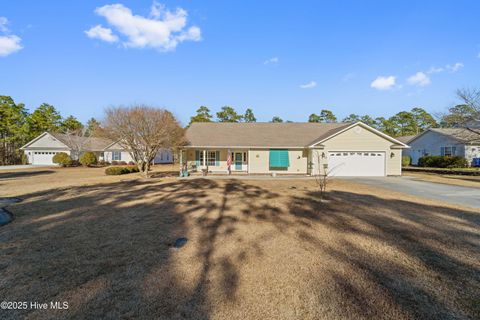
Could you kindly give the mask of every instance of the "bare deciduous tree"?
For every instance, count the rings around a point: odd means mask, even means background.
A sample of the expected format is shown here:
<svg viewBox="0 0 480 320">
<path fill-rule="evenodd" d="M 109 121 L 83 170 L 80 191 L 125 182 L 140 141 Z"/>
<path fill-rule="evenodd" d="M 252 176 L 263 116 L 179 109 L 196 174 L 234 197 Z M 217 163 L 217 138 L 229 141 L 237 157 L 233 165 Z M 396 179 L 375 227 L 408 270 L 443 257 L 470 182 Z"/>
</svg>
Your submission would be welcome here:
<svg viewBox="0 0 480 320">
<path fill-rule="evenodd" d="M 458 98 L 459 98 L 463 101 L 465 105 L 469 106 L 471 110 L 471 114 L 464 115 L 470 121 L 474 121 L 480 124 L 480 89 L 472 89 L 464 88 L 462 89 L 458 89 L 456 93 Z"/>
<path fill-rule="evenodd" d="M 162 148 L 173 149 L 182 143 L 184 138 L 184 131 L 172 113 L 164 109 L 155 108 L 144 105 L 136 105 L 128 107 L 115 107 L 106 109 L 105 114 L 104 130 L 106 137 L 118 142 L 122 147 L 128 150 L 140 170 L 147 179 L 150 166 L 158 151 Z"/>
<path fill-rule="evenodd" d="M 329 167 L 328 169 L 328 164 L 322 164 L 321 158 L 319 154 L 315 152 L 314 158 L 315 164 L 314 166 L 312 161 L 313 169 L 313 175 L 315 179 L 316 186 L 319 188 L 320 194 L 320 201 L 323 201 L 325 192 L 326 191 L 329 180 L 331 173 Z"/>
<path fill-rule="evenodd" d="M 91 139 L 86 133 L 86 128 L 81 128 L 73 130 L 69 129 L 65 131 L 65 136 L 68 143 L 67 143 L 70 147 L 72 149 L 71 153 L 72 159 L 79 159 L 81 153 L 87 150 Z"/>
</svg>

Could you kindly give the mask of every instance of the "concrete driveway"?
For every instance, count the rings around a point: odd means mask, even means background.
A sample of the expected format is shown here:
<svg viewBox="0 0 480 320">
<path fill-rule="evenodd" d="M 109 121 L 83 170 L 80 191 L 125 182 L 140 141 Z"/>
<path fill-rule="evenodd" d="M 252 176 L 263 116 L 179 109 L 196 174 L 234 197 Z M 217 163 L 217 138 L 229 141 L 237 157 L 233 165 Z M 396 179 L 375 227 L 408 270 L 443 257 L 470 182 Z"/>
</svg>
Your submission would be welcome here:
<svg viewBox="0 0 480 320">
<path fill-rule="evenodd" d="M 438 200 L 470 207 L 480 209 L 480 189 L 476 188 L 450 185 L 416 180 L 414 177 L 404 176 L 400 177 L 369 177 L 341 178 L 372 186 L 383 188 L 429 199 Z"/>
<path fill-rule="evenodd" d="M 0 170 L 12 170 L 29 169 L 36 168 L 49 167 L 53 167 L 56 165 L 7 165 L 5 166 L 0 166 Z"/>
</svg>

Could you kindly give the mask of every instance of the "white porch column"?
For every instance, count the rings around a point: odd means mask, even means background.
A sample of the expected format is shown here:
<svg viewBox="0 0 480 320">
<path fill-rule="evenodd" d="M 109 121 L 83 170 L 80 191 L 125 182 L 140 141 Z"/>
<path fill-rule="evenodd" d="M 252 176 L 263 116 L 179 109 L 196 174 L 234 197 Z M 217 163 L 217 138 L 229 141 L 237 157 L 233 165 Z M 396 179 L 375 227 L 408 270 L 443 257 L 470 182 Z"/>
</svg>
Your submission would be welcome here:
<svg viewBox="0 0 480 320">
<path fill-rule="evenodd" d="M 206 164 L 206 150 L 203 150 L 203 165 L 205 168 Z"/>
<path fill-rule="evenodd" d="M 180 174 L 182 174 L 183 168 L 183 150 L 181 149 L 178 151 L 180 152 L 179 156 L 180 168 Z"/>
</svg>

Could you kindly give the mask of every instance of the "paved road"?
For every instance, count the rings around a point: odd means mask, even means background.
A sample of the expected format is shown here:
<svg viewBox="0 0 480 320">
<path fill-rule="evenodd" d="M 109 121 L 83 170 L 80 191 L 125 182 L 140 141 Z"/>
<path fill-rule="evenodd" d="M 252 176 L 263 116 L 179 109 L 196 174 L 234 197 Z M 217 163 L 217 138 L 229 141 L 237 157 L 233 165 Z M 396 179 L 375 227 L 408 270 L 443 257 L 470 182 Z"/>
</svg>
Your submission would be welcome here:
<svg viewBox="0 0 480 320">
<path fill-rule="evenodd" d="M 421 181 L 415 179 L 414 177 L 403 176 L 401 177 L 394 177 L 346 178 L 342 178 L 360 183 L 383 188 L 429 199 L 445 201 L 453 204 L 457 204 L 479 209 L 480 207 L 480 188 L 456 186 L 431 182 Z"/>
</svg>

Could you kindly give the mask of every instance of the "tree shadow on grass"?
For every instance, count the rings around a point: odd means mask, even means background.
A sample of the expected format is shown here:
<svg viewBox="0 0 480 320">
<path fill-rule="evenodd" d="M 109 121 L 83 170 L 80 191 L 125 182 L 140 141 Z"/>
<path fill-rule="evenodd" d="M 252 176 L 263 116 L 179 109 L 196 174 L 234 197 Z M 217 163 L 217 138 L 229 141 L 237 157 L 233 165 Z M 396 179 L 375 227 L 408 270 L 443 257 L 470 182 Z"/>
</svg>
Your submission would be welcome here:
<svg viewBox="0 0 480 320">
<path fill-rule="evenodd" d="M 395 199 L 385 199 L 373 195 L 331 190 L 328 195 L 329 203 L 323 203 L 312 200 L 318 194 L 309 192 L 306 197 L 294 197 L 291 202 L 290 213 L 300 218 L 312 221 L 339 234 L 339 240 L 330 242 L 319 241 L 314 233 L 302 230 L 298 234 L 307 246 L 313 247 L 324 255 L 334 259 L 336 266 L 327 277 L 334 281 L 336 289 L 330 299 L 332 306 L 339 305 L 340 317 L 349 318 L 402 318 L 439 319 L 478 318 L 480 314 L 480 264 L 480 216 L 478 212 L 447 208 Z"/>
<path fill-rule="evenodd" d="M 234 192 L 239 196 L 273 197 L 272 192 L 236 181 L 220 185 L 212 180 L 195 179 L 195 180 L 164 183 L 155 180 L 129 181 L 100 185 L 57 189 L 21 195 L 26 201 L 13 207 L 17 219 L 13 227 L 0 232 L 0 252 L 5 259 L 0 263 L 0 270 L 7 275 L 1 283 L 0 292 L 11 300 L 34 301 L 69 301 L 71 307 L 66 311 L 51 311 L 20 310 L 8 312 L 7 318 L 16 318 L 28 315 L 37 318 L 57 316 L 79 318 L 105 317 L 109 318 L 146 316 L 166 319 L 185 318 L 208 319 L 211 312 L 208 294 L 214 281 L 216 287 L 223 288 L 222 298 L 233 300 L 238 283 L 237 264 L 242 258 L 242 252 L 235 257 L 216 254 L 217 238 L 228 236 L 234 232 L 238 218 L 225 212 L 230 210 L 229 197 Z M 195 254 L 202 268 L 193 288 L 178 278 L 177 262 L 180 256 L 191 247 L 199 251 Z M 189 242 L 183 249 L 173 249 L 171 245 L 177 237 L 189 237 Z M 198 226 L 200 233 L 191 234 L 191 226 Z"/>
<path fill-rule="evenodd" d="M 9 180 L 27 177 L 34 176 L 42 175 L 46 175 L 54 173 L 54 171 L 52 170 L 40 170 L 38 171 L 18 171 L 4 172 L 0 172 L 0 180 Z"/>
<path fill-rule="evenodd" d="M 309 310 L 309 318 L 475 318 L 479 311 L 474 302 L 480 287 L 478 262 L 479 254 L 479 215 L 472 212 L 399 200 L 385 199 L 371 195 L 342 191 L 329 191 L 328 202 L 316 201 L 317 193 L 298 190 L 285 194 L 279 194 L 275 185 L 263 187 L 240 180 L 226 180 L 196 179 L 167 182 L 151 179 L 57 189 L 21 195 L 25 202 L 10 207 L 16 216 L 15 222 L 0 230 L 0 269 L 3 276 L 0 285 L 0 295 L 10 300 L 25 301 L 69 301 L 71 307 L 66 311 L 51 311 L 19 310 L 6 313 L 6 318 L 32 317 L 107 318 L 210 319 L 218 308 L 238 303 L 243 263 L 248 260 L 261 260 L 266 254 L 273 255 L 279 252 L 266 252 L 263 243 L 276 240 L 279 234 L 288 238 L 292 246 L 305 249 L 307 254 L 318 256 L 316 266 L 329 266 L 308 276 L 313 282 L 295 284 L 311 294 L 302 307 Z M 173 249 L 171 245 L 178 237 L 188 237 L 188 243 L 182 249 Z"/>
</svg>

